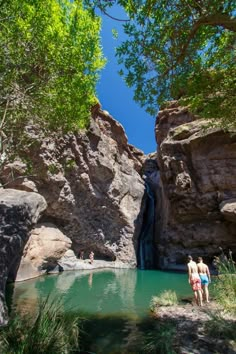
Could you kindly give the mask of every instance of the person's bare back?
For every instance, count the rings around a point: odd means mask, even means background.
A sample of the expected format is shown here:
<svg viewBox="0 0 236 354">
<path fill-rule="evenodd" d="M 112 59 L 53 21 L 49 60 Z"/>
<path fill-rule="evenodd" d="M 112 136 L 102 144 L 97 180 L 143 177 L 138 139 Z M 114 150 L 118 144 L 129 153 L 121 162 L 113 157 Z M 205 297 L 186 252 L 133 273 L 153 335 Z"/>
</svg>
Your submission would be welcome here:
<svg viewBox="0 0 236 354">
<path fill-rule="evenodd" d="M 191 275 L 195 273 L 198 273 L 198 270 L 196 262 L 195 262 L 191 260 L 188 264 L 189 275 Z"/>
<path fill-rule="evenodd" d="M 208 274 L 209 272 L 208 266 L 206 264 L 202 263 L 198 263 L 197 268 L 199 273 L 204 274 Z"/>
</svg>

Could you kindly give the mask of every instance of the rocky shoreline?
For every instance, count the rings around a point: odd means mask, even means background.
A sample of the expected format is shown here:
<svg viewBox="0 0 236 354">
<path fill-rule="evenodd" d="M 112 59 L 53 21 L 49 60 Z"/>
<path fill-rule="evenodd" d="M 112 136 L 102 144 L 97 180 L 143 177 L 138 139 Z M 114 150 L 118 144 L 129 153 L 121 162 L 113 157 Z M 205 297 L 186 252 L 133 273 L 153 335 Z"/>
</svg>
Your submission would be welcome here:
<svg viewBox="0 0 236 354">
<path fill-rule="evenodd" d="M 216 335 L 212 336 L 207 329 L 212 318 L 218 314 L 222 316 L 227 323 L 236 325 L 236 317 L 224 313 L 214 301 L 212 301 L 208 304 L 206 304 L 201 308 L 191 303 L 187 303 L 173 306 L 162 306 L 157 309 L 154 314 L 154 317 L 164 323 L 169 322 L 173 323 L 176 327 L 176 332 L 174 340 L 174 349 L 177 354 L 218 354 L 222 353 L 227 354 L 236 354 L 236 342 L 228 340 L 223 337 Z"/>
</svg>

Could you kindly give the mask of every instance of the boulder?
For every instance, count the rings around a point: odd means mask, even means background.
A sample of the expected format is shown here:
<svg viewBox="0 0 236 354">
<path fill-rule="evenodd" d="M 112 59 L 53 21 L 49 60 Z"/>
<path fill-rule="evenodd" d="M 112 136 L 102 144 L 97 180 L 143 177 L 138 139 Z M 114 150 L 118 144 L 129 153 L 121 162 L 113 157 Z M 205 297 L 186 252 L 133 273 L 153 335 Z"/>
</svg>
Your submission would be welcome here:
<svg viewBox="0 0 236 354">
<path fill-rule="evenodd" d="M 16 281 L 20 281 L 36 277 L 55 269 L 58 265 L 58 261 L 66 252 L 71 246 L 71 240 L 62 233 L 55 225 L 48 223 L 44 224 L 39 224 L 35 226 L 32 230 L 28 241 L 24 248 L 23 255 L 21 261 L 20 266 L 17 273 Z"/>
<path fill-rule="evenodd" d="M 228 220 L 234 223 L 236 223 L 236 199 L 229 199 L 231 200 L 227 200 L 220 203 L 220 210 L 226 220 Z"/>
<path fill-rule="evenodd" d="M 17 272 L 24 247 L 29 237 L 29 232 L 33 224 L 37 222 L 47 205 L 45 199 L 40 195 L 36 193 L 21 191 L 10 189 L 1 189 L 0 192 L 0 325 L 6 324 L 7 320 L 7 310 L 5 300 L 5 289 L 7 280 L 14 280 Z"/>
</svg>

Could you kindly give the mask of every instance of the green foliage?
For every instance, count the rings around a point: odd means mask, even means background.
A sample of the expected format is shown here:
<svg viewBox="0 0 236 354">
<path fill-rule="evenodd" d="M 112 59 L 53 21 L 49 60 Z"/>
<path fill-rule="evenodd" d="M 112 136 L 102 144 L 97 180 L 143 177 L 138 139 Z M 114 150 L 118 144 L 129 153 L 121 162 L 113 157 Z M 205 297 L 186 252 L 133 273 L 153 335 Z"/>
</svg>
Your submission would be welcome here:
<svg viewBox="0 0 236 354">
<path fill-rule="evenodd" d="M 165 323 L 157 322 L 156 328 L 155 331 L 150 331 L 146 333 L 145 338 L 145 344 L 144 344 L 142 349 L 142 353 L 151 353 L 174 354 L 176 353 L 174 349 L 173 350 L 174 341 L 174 337 L 176 333 L 176 327 L 174 323 L 166 321 Z"/>
<path fill-rule="evenodd" d="M 112 29 L 112 34 L 114 39 L 118 39 L 118 33 L 116 29 Z"/>
<path fill-rule="evenodd" d="M 218 276 L 214 284 L 214 296 L 216 300 L 222 305 L 225 310 L 236 314 L 236 265 L 233 259 L 231 250 L 227 257 L 223 252 L 219 257 L 215 257 L 214 263 L 218 270 Z"/>
<path fill-rule="evenodd" d="M 171 306 L 176 305 L 178 304 L 178 300 L 177 296 L 175 292 L 171 290 L 165 290 L 158 296 L 153 296 L 150 303 L 150 307 L 151 311 L 155 311 L 159 306 Z"/>
<path fill-rule="evenodd" d="M 236 28 L 235 2 L 231 0 L 224 1 L 218 0 L 197 1 L 193 0 L 186 1 L 176 0 L 171 1 L 165 0 L 135 0 L 101 1 L 94 0 L 89 2 L 90 6 L 99 7 L 103 12 L 108 11 L 111 6 L 116 3 L 123 6 L 129 16 L 129 21 L 124 23 L 124 30 L 128 37 L 117 49 L 118 62 L 124 65 L 125 70 L 121 69 L 120 74 L 124 75 L 127 85 L 134 88 L 134 99 L 140 103 L 152 115 L 156 113 L 157 105 L 171 99 L 181 99 L 182 104 L 188 104 L 193 111 L 202 117 L 219 118 L 225 128 L 236 127 L 235 118 L 236 71 L 235 58 Z"/>
<path fill-rule="evenodd" d="M 231 319 L 224 316 L 226 315 L 219 312 L 212 312 L 214 313 L 209 313 L 210 319 L 210 320 L 206 322 L 205 327 L 206 332 L 210 335 L 215 338 L 219 338 L 233 340 L 236 346 L 236 321 Z"/>
<path fill-rule="evenodd" d="M 63 164 L 63 166 L 66 172 L 70 172 L 71 171 L 75 168 L 76 168 L 77 165 L 75 160 L 71 159 L 67 159 Z"/>
<path fill-rule="evenodd" d="M 56 353 L 61 354 L 68 353 L 74 349 L 79 349 L 79 336 L 80 332 L 79 325 L 79 319 L 75 317 L 66 318 L 62 311 L 61 305 L 54 301 L 52 303 L 48 298 L 40 304 L 37 314 L 31 319 L 28 314 L 24 317 L 17 315 L 11 319 L 7 327 L 3 328 L 0 333 L 1 354 L 9 354 L 13 353 L 18 354 L 29 354 L 36 353 L 49 354 Z"/>
<path fill-rule="evenodd" d="M 20 135 L 27 123 L 39 123 L 42 128 L 69 130 L 86 127 L 88 123 L 90 109 L 92 105 L 96 103 L 95 92 L 95 87 L 98 77 L 98 73 L 105 63 L 101 51 L 99 34 L 100 30 L 100 20 L 92 16 L 90 12 L 85 10 L 81 1 L 71 2 L 67 0 L 11 0 L 13 1 L 1 1 L 0 31 L 0 134 L 13 139 Z"/>
<path fill-rule="evenodd" d="M 51 163 L 53 164 L 48 165 L 48 171 L 53 175 L 57 174 L 59 171 L 59 167 L 55 164 Z"/>
</svg>

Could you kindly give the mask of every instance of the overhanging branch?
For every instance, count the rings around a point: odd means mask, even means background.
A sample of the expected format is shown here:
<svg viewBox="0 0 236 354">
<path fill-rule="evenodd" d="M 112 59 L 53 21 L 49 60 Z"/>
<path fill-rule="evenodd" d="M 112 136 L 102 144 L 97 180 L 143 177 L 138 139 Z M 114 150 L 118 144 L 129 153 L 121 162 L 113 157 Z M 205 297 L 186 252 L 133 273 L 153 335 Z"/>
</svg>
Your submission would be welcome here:
<svg viewBox="0 0 236 354">
<path fill-rule="evenodd" d="M 187 50 L 191 41 L 195 36 L 200 27 L 209 25 L 214 27 L 219 26 L 224 28 L 232 32 L 236 32 L 236 18 L 224 13 L 214 13 L 216 14 L 211 14 L 200 18 L 195 22 L 189 34 L 185 43 L 182 48 L 180 53 L 176 59 L 175 64 L 171 67 L 165 72 L 165 75 L 169 73 L 169 72 L 177 67 L 177 65 L 181 63 L 185 57 L 186 53 Z"/>
</svg>

